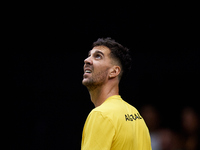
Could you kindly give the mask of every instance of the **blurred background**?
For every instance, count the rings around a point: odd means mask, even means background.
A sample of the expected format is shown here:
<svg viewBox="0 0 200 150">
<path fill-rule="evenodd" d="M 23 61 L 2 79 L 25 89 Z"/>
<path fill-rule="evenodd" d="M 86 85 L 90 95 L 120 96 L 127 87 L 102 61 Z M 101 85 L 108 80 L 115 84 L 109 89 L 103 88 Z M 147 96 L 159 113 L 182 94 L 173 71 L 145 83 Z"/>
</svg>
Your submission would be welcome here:
<svg viewBox="0 0 200 150">
<path fill-rule="evenodd" d="M 8 66 L 8 93 L 6 97 L 9 104 L 9 149 L 44 150 L 80 149 L 81 143 L 82 130 L 87 116 L 94 107 L 90 100 L 89 94 L 86 88 L 82 85 L 83 67 L 83 61 L 87 56 L 88 52 L 91 48 L 92 43 L 100 37 L 110 37 L 130 49 L 133 60 L 132 69 L 128 76 L 120 84 L 120 94 L 123 99 L 138 109 L 146 122 L 151 134 L 153 150 L 197 150 L 199 146 L 199 87 L 200 68 L 199 63 L 200 50 L 199 41 L 199 10 L 196 3 L 189 2 L 174 2 L 166 1 L 158 2 L 152 1 L 144 2 L 146 1 L 133 2 L 129 4 L 122 2 L 111 3 L 100 1 L 93 3 L 95 4 L 77 1 L 58 5 L 53 3 L 43 4 L 39 3 L 25 4 L 10 4 L 9 8 L 6 13 L 6 34 L 5 38 L 10 40 L 7 49 L 13 49 L 9 51 L 7 62 Z"/>
</svg>

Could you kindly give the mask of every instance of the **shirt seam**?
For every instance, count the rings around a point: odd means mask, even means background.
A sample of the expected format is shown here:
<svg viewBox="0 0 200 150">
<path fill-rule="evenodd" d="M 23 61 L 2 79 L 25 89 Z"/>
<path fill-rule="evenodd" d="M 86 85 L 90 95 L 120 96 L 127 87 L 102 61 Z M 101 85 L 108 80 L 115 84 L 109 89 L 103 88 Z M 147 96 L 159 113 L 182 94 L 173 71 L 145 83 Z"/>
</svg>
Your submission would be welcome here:
<svg viewBox="0 0 200 150">
<path fill-rule="evenodd" d="M 114 128 L 114 129 L 116 133 L 116 129 L 112 121 L 108 116 L 104 115 L 101 111 L 93 110 L 93 112 L 95 112 L 99 113 L 102 117 L 106 119 L 107 118 Z"/>
</svg>

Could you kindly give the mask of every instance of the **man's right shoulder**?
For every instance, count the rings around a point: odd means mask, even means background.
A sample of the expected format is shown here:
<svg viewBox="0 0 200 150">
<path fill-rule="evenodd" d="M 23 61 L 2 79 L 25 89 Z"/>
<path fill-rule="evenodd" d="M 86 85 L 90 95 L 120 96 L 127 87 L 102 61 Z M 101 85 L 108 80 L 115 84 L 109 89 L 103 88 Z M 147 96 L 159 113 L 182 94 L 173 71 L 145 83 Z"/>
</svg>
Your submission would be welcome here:
<svg viewBox="0 0 200 150">
<path fill-rule="evenodd" d="M 106 110 L 99 108 L 101 107 L 97 107 L 95 108 L 89 113 L 88 117 L 103 117 L 104 118 L 109 116 L 106 114 L 110 113 Z"/>
<path fill-rule="evenodd" d="M 89 114 L 89 116 L 92 115 L 98 115 L 99 113 L 99 115 L 103 113 L 103 111 L 96 108 L 94 108 L 94 110 L 93 108 Z"/>
</svg>

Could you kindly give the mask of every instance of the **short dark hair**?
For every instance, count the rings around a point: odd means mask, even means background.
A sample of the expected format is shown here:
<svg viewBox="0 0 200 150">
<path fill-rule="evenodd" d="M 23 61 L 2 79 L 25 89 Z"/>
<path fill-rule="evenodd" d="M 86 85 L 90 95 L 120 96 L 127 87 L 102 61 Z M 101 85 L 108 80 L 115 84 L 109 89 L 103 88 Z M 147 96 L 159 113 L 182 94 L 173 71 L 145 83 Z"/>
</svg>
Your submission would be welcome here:
<svg viewBox="0 0 200 150">
<path fill-rule="evenodd" d="M 120 73 L 120 78 L 121 78 L 123 74 L 123 77 L 127 75 L 126 74 L 130 71 L 131 67 L 131 61 L 132 61 L 130 53 L 128 48 L 125 47 L 120 44 L 113 39 L 112 39 L 109 37 L 105 38 L 100 38 L 96 41 L 94 42 L 92 46 L 94 47 L 99 46 L 105 46 L 109 48 L 111 52 L 111 56 L 115 58 L 120 63 L 122 68 L 121 67 L 122 73 Z"/>
</svg>

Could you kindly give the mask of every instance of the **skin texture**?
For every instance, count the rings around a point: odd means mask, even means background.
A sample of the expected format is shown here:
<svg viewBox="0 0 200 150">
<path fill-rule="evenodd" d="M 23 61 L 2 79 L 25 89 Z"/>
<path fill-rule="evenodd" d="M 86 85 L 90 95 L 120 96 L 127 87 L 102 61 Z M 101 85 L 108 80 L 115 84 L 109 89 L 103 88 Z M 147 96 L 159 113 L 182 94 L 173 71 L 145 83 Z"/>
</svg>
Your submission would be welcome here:
<svg viewBox="0 0 200 150">
<path fill-rule="evenodd" d="M 84 85 L 88 88 L 90 94 L 91 100 L 94 103 L 95 107 L 99 106 L 109 97 L 115 95 L 119 95 L 119 75 L 121 70 L 120 66 L 117 61 L 113 58 L 111 57 L 110 53 L 110 49 L 104 46 L 96 46 L 90 51 L 89 52 L 88 59 L 87 57 L 84 61 L 84 71 L 82 83 Z"/>
</svg>

